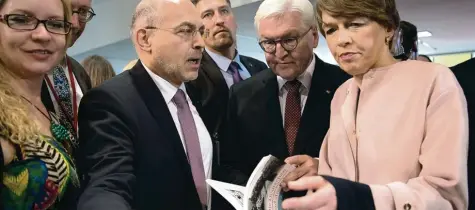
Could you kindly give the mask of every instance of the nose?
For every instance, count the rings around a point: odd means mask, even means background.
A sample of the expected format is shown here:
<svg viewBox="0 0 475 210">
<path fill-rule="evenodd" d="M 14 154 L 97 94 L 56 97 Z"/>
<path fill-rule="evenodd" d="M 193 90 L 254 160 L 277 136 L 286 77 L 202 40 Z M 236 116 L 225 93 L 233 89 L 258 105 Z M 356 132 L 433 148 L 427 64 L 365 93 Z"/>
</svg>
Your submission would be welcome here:
<svg viewBox="0 0 475 210">
<path fill-rule="evenodd" d="M 34 40 L 43 41 L 47 41 L 51 39 L 51 33 L 48 31 L 43 23 L 40 23 L 36 29 L 32 32 L 32 37 Z"/>
<path fill-rule="evenodd" d="M 337 42 L 338 46 L 342 47 L 346 46 L 351 43 L 351 39 L 352 40 L 350 35 L 347 31 L 343 30 L 339 31 L 341 32 L 338 32 L 337 38 Z"/>
<path fill-rule="evenodd" d="M 77 13 L 73 13 L 72 16 L 71 20 L 72 26 L 72 28 L 76 29 L 80 27 L 79 22 L 79 15 Z"/>
<path fill-rule="evenodd" d="M 285 57 L 288 53 L 288 51 L 284 49 L 285 48 L 281 46 L 283 45 L 279 42 L 277 42 L 275 48 L 276 46 L 275 56 L 279 58 L 281 58 Z"/>
<path fill-rule="evenodd" d="M 204 41 L 201 35 L 198 34 L 193 37 L 195 37 L 193 41 L 193 48 L 195 49 L 202 50 L 204 47 Z"/>
<path fill-rule="evenodd" d="M 214 19 L 216 25 L 220 25 L 224 23 L 224 19 L 223 15 L 218 12 L 216 12 L 214 17 L 215 21 Z"/>
</svg>

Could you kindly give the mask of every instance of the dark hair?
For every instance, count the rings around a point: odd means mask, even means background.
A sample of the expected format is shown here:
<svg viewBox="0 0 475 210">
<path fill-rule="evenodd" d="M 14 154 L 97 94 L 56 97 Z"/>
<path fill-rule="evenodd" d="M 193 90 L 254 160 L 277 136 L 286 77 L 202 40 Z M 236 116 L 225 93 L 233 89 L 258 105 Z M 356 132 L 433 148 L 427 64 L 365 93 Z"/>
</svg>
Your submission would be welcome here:
<svg viewBox="0 0 475 210">
<path fill-rule="evenodd" d="M 432 61 L 429 56 L 421 54 L 418 55 L 418 56 L 426 58 L 429 62 L 433 62 Z"/>
<path fill-rule="evenodd" d="M 191 1 L 194 5 L 198 4 L 201 0 L 191 0 Z M 231 4 L 230 0 L 226 0 L 226 1 L 231 8 Z"/>
<path fill-rule="evenodd" d="M 417 35 L 417 27 L 411 23 L 406 21 L 401 21 L 400 24 L 400 29 L 402 33 L 402 42 L 401 44 L 404 49 L 404 54 L 408 57 L 410 57 L 411 52 L 417 52 L 417 47 L 415 43 L 416 43 L 418 38 Z"/>
<path fill-rule="evenodd" d="M 361 17 L 366 17 L 374 21 L 387 28 L 395 30 L 399 27 L 400 17 L 398 12 L 396 6 L 395 0 L 318 0 L 316 8 L 317 17 L 317 21 L 319 28 L 320 33 L 325 36 L 325 34 L 322 28 L 322 15 L 323 11 L 328 12 L 331 16 L 338 17 L 350 18 Z M 391 43 L 388 45 L 391 46 Z"/>
</svg>

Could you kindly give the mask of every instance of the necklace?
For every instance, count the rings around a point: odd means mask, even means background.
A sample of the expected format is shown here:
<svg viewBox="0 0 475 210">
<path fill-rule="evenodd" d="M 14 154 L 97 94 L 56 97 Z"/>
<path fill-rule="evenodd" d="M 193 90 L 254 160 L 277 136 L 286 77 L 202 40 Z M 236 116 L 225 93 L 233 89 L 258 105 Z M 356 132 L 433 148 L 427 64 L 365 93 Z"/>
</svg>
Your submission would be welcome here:
<svg viewBox="0 0 475 210">
<path fill-rule="evenodd" d="M 31 105 L 37 109 L 43 116 L 51 122 L 52 120 L 49 114 L 44 113 L 39 107 L 34 104 L 28 99 L 25 97 L 21 95 L 21 97 L 25 100 Z"/>
<path fill-rule="evenodd" d="M 50 130 L 54 137 L 56 139 L 60 142 L 65 142 L 63 141 L 71 140 L 69 131 L 63 126 L 59 124 L 54 122 L 49 114 L 47 114 L 40 109 L 39 107 L 34 104 L 28 99 L 25 97 L 21 95 L 21 97 L 25 100 L 31 105 L 37 109 L 44 117 L 48 119 L 51 124 L 50 129 Z"/>
</svg>

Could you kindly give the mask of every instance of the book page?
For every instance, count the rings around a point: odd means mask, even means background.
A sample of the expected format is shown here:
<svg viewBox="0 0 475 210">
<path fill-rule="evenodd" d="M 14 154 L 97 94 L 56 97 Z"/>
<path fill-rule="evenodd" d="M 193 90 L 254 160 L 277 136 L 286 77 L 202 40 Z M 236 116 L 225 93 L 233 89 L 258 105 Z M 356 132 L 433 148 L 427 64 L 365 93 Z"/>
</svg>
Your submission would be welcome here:
<svg viewBox="0 0 475 210">
<path fill-rule="evenodd" d="M 276 210 L 280 208 L 279 203 L 282 199 L 280 194 L 280 184 L 287 174 L 291 172 L 294 168 L 293 166 L 287 165 L 282 161 L 272 156 L 266 156 L 259 163 L 252 175 L 246 187 L 246 191 L 244 201 L 244 210 Z M 269 197 L 273 198 L 271 202 L 265 202 Z M 266 204 L 275 204 L 267 207 Z M 269 191 L 271 194 L 268 196 Z"/>
<path fill-rule="evenodd" d="M 209 179 L 207 179 L 206 182 L 222 196 L 237 210 L 243 210 L 243 201 L 244 197 L 245 187 L 237 185 L 227 183 Z"/>
<path fill-rule="evenodd" d="M 291 165 L 286 164 L 281 167 L 280 168 L 277 174 L 277 175 L 268 188 L 265 203 L 265 209 L 268 210 L 281 210 L 282 203 L 283 199 L 283 192 L 281 188 L 281 184 L 286 176 L 294 170 L 295 170 L 295 167 Z"/>
</svg>

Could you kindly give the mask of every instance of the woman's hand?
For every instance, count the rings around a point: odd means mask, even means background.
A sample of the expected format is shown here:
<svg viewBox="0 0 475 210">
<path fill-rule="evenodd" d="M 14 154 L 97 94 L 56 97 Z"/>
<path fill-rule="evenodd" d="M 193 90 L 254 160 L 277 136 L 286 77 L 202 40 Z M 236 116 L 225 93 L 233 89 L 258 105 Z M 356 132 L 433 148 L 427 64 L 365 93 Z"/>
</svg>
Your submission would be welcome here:
<svg viewBox="0 0 475 210">
<path fill-rule="evenodd" d="M 337 210 L 337 200 L 336 193 L 335 189 L 332 184 L 327 181 L 321 176 L 312 176 L 308 177 L 303 177 L 296 181 L 292 181 L 288 183 L 289 189 L 299 191 L 308 190 L 307 196 L 291 198 L 284 200 L 282 206 L 284 209 L 301 210 Z"/>
</svg>

